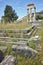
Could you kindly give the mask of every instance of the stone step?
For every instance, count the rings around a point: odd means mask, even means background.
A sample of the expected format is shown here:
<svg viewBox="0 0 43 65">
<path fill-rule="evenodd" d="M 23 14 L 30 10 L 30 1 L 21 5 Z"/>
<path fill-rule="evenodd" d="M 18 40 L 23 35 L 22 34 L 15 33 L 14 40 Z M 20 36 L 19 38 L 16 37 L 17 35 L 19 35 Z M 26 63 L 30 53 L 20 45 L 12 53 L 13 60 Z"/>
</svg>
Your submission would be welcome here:
<svg viewBox="0 0 43 65">
<path fill-rule="evenodd" d="M 4 52 L 6 52 L 4 51 L 8 48 L 5 46 L 0 46 L 0 50 Z"/>
<path fill-rule="evenodd" d="M 16 33 L 21 32 L 27 32 L 29 30 L 34 28 L 36 26 L 31 26 L 31 27 L 24 29 L 0 29 L 0 33 L 1 32 L 13 33 L 18 32 Z"/>
<path fill-rule="evenodd" d="M 33 49 L 28 46 L 17 46 L 13 45 L 12 48 L 13 51 L 16 52 L 17 56 L 19 54 L 23 56 L 30 57 L 28 58 L 33 57 L 38 54 L 38 51 L 37 51 Z"/>
<path fill-rule="evenodd" d="M 17 65 L 17 58 L 12 56 L 13 55 L 9 55 L 7 56 L 6 56 L 2 62 L 0 64 L 3 65 Z"/>
</svg>

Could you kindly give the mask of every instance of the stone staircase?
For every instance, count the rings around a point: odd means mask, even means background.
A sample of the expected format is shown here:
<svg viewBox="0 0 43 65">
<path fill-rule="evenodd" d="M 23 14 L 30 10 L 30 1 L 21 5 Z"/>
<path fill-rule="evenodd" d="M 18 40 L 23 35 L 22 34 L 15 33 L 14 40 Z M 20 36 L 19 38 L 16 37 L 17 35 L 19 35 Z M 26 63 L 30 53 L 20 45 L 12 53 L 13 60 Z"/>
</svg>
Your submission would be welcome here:
<svg viewBox="0 0 43 65">
<path fill-rule="evenodd" d="M 0 30 L 0 45 L 2 45 L 2 46 L 0 46 L 0 50 L 2 50 L 4 53 L 7 48 L 7 46 L 6 46 L 7 44 L 11 44 L 12 46 L 11 48 L 12 48 L 12 51 L 14 51 L 17 56 L 18 54 L 30 58 L 30 57 L 32 58 L 35 57 L 38 54 L 38 51 L 37 51 L 31 48 L 28 45 L 30 41 L 32 40 L 36 41 L 36 44 L 37 44 L 37 41 L 38 41 L 39 37 L 38 36 L 34 36 L 35 33 L 37 33 L 37 27 L 36 26 L 31 26 L 30 28 L 22 29 L 22 30 L 17 29 L 17 30 L 8 30 L 7 28 L 6 30 Z M 13 57 L 9 55 L 9 56 L 6 56 L 3 61 L 0 63 L 0 65 L 17 65 L 17 58 L 16 57 Z M 9 36 L 9 34 L 12 35 L 12 34 L 15 35 L 16 34 L 16 36 Z M 5 45 L 3 46 L 3 45 Z M 18 35 L 18 36 L 17 35 Z M 17 36 L 17 37 L 16 37 Z"/>
<path fill-rule="evenodd" d="M 14 30 L 15 29 L 10 30 L 6 29 L 4 30 L 0 30 L 0 44 L 6 46 L 8 44 L 12 44 L 12 51 L 17 52 L 17 54 L 20 54 L 25 56 L 30 57 L 30 53 L 32 57 L 33 56 L 37 54 L 38 52 L 37 51 L 33 49 L 28 46 L 26 46 L 30 43 L 28 42 L 32 40 L 36 37 L 31 37 L 33 33 L 36 29 L 36 27 L 34 26 L 29 27 L 31 28 L 21 29 L 22 30 L 18 29 Z M 16 33 L 16 36 L 11 36 L 10 38 L 9 34 L 11 34 L 15 35 Z M 4 46 L 3 50 L 6 50 L 7 46 L 6 49 Z M 17 35 L 19 36 L 21 37 L 16 37 Z M 6 35 L 3 34 L 8 34 Z M 23 55 L 22 53 L 23 50 Z M 20 35 L 18 35 L 18 34 L 19 34 Z M 27 54 L 26 55 L 26 53 L 27 53 Z"/>
</svg>

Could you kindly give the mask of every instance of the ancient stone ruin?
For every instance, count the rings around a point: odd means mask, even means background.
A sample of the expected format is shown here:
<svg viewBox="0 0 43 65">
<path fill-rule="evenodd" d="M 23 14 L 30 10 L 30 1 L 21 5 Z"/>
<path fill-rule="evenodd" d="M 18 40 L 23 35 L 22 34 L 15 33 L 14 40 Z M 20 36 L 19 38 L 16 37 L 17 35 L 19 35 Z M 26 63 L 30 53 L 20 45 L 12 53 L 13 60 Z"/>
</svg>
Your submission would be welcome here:
<svg viewBox="0 0 43 65">
<path fill-rule="evenodd" d="M 29 22 L 31 22 L 35 21 L 36 11 L 36 6 L 35 8 L 34 4 L 28 4 L 27 7 L 27 13 L 28 15 L 27 22 L 31 21 Z M 32 9 L 34 9 L 34 13 L 32 18 L 32 16 Z"/>
</svg>

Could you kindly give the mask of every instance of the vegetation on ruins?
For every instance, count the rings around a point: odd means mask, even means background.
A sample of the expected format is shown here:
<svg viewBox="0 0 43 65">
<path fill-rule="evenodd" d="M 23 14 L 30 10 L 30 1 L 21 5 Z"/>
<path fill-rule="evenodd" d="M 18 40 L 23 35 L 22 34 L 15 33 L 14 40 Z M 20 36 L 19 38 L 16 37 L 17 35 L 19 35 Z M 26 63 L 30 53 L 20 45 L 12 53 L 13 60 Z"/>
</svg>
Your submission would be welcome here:
<svg viewBox="0 0 43 65">
<path fill-rule="evenodd" d="M 0 34 L 3 34 L 2 37 L 0 36 L 1 38 L 0 38 L 0 41 L 2 41 L 0 42 L 0 47 L 2 46 L 6 46 L 7 48 L 5 51 L 3 51 L 4 53 L 3 55 L 4 55 L 4 57 L 8 55 L 13 55 L 15 57 L 15 55 L 18 61 L 18 64 L 17 65 L 43 65 L 43 21 L 40 22 L 40 24 L 39 23 L 40 27 L 34 26 L 32 27 L 32 31 L 31 28 L 28 27 L 33 25 L 26 22 L 24 22 L 21 20 L 21 21 L 19 21 L 19 23 L 18 22 L 14 23 L 14 21 L 16 21 L 18 19 L 17 13 L 15 12 L 15 10 L 13 10 L 12 6 L 9 5 L 6 5 L 5 10 L 4 10 L 4 16 L 2 16 L 2 23 L 3 23 L 4 20 L 4 23 L 7 23 L 7 24 L 0 24 Z M 16 51 L 14 51 L 15 49 L 12 50 L 12 47 L 13 45 L 17 45 L 17 44 L 15 44 L 17 42 L 19 43 L 18 41 L 20 41 L 20 40 L 18 40 L 19 38 L 23 38 L 22 41 L 24 41 L 24 38 L 27 38 L 25 40 L 27 42 L 27 45 L 26 46 L 28 46 L 34 50 L 38 51 L 38 53 L 35 55 L 32 53 L 34 56 L 33 58 L 32 55 L 30 54 L 31 55 L 31 57 L 27 57 L 26 53 L 25 56 L 21 54 L 21 55 L 20 54 L 17 54 L 17 52 Z M 29 40 L 31 37 L 34 37 L 38 35 L 40 36 L 40 41 L 39 41 L 40 42 L 40 48 L 36 49 L 36 46 L 35 46 L 35 41 L 33 40 L 32 41 L 29 41 Z M 43 19 L 43 16 L 39 14 L 38 15 L 36 15 L 36 20 L 42 20 Z M 21 33 L 21 29 L 24 31 L 25 30 L 26 32 L 23 32 Z M 1 42 L 3 42 L 4 41 L 4 43 L 1 44 Z M 28 29 L 28 32 L 26 31 Z M 13 30 L 13 33 L 12 33 L 12 30 Z M 28 42 L 27 42 L 27 39 L 28 39 Z M 27 47 L 26 47 L 26 50 L 27 50 Z M 4 30 L 6 30 L 5 32 Z M 16 30 L 16 32 L 14 30 Z M 18 30 L 20 31 L 18 32 Z M 43 12 L 43 11 L 40 11 Z M 6 38 L 9 37 L 9 38 Z M 15 43 L 12 42 L 15 42 Z M 24 48 L 25 51 L 25 48 Z M 37 25 L 36 23 L 35 23 Z M 10 31 L 8 32 L 8 31 Z M 39 32 L 37 33 L 37 32 Z M 25 36 L 25 35 L 27 35 Z M 5 37 L 3 38 L 3 37 Z M 9 43 L 9 42 L 11 42 Z M 18 45 L 19 46 L 19 44 Z M 22 52 L 23 53 L 23 51 Z M 0 54 L 1 55 L 1 53 Z M 25 20 L 25 19 L 24 19 Z M 29 28 L 29 29 L 28 28 Z M 8 31 L 7 30 L 8 30 Z M 6 32 L 7 31 L 7 32 Z M 31 32 L 32 32 L 32 33 Z M 29 34 L 28 34 L 29 33 Z M 31 34 L 30 33 L 31 33 Z M 18 38 L 18 39 L 17 38 Z M 35 38 L 36 39 L 36 38 Z M 21 43 L 20 43 L 21 44 Z M 20 47 L 21 48 L 21 47 Z M 1 48 L 0 48 L 1 49 Z M 29 48 L 28 48 L 29 49 Z M 33 52 L 33 51 L 32 51 Z M 30 53 L 30 52 L 29 52 Z M 35 53 L 35 52 L 34 52 Z M 29 54 L 28 54 L 29 55 Z M 1 56 L 0 57 L 1 57 Z M 1 61 L 0 62 L 1 62 Z"/>
<path fill-rule="evenodd" d="M 40 41 L 41 46 L 41 50 L 37 56 L 33 58 L 26 58 L 20 55 L 17 55 L 18 63 L 18 65 L 43 65 L 41 62 L 42 60 L 43 62 L 43 23 L 42 21 L 41 28 L 39 30 L 40 35 L 41 39 L 41 43 Z M 13 54 L 11 47 L 12 47 L 11 44 L 7 44 L 7 48 L 8 47 L 4 54 L 4 56 L 11 54 L 14 56 L 16 56 L 14 52 Z M 29 46 L 33 48 L 35 47 L 32 45 Z M 32 41 L 31 44 L 33 44 L 33 43 Z M 40 30 L 41 30 L 41 31 L 40 32 Z"/>
</svg>

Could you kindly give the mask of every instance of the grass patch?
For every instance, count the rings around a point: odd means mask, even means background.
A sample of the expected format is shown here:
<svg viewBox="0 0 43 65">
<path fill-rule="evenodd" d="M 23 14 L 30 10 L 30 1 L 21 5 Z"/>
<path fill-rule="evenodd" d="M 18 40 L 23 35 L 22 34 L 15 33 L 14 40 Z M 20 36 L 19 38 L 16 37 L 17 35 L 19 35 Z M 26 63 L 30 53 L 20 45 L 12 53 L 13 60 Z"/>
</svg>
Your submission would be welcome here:
<svg viewBox="0 0 43 65">
<path fill-rule="evenodd" d="M 28 23 L 10 23 L 6 24 L 0 24 L 0 29 L 24 29 L 30 26 Z"/>
<path fill-rule="evenodd" d="M 32 41 L 30 41 L 28 46 L 31 48 L 35 49 L 35 43 L 32 39 Z"/>
</svg>

